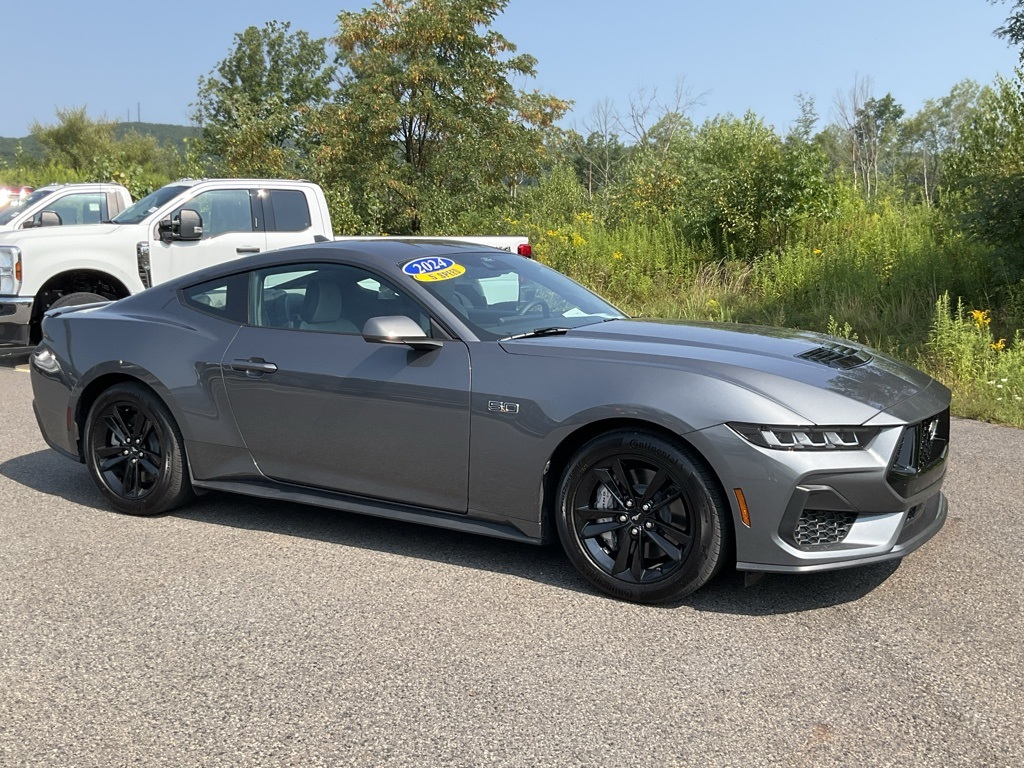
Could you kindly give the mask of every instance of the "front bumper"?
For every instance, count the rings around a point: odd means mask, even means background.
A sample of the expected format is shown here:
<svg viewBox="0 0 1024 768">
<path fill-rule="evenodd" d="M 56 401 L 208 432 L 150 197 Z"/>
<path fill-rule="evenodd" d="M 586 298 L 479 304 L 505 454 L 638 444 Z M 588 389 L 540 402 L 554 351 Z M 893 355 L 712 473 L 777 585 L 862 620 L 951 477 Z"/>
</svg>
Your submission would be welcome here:
<svg viewBox="0 0 1024 768">
<path fill-rule="evenodd" d="M 34 299 L 30 297 L 0 296 L 0 355 L 8 347 L 27 347 L 30 342 L 30 327 L 34 303 Z"/>
<path fill-rule="evenodd" d="M 909 419 L 890 419 L 866 448 L 859 450 L 805 451 L 772 450 L 755 446 L 722 425 L 687 436 L 712 464 L 733 508 L 737 569 L 744 571 L 795 573 L 831 570 L 901 558 L 924 544 L 942 528 L 947 515 L 947 501 L 940 491 L 946 468 L 945 454 L 905 484 L 894 475 L 894 462 L 907 430 L 934 415 L 935 401 L 925 401 Z M 740 489 L 748 507 L 748 525 L 742 518 L 735 489 Z"/>
</svg>

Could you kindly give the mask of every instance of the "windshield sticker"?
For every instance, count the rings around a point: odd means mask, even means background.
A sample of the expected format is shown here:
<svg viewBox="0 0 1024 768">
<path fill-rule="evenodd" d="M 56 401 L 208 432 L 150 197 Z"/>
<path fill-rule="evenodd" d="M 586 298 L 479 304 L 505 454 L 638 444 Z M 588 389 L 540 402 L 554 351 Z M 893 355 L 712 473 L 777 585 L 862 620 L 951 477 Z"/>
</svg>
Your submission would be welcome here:
<svg viewBox="0 0 1024 768">
<path fill-rule="evenodd" d="M 404 273 L 409 275 L 418 281 L 426 282 L 446 280 L 457 277 L 465 273 L 465 267 L 443 257 L 422 257 L 406 263 L 402 268 Z"/>
</svg>

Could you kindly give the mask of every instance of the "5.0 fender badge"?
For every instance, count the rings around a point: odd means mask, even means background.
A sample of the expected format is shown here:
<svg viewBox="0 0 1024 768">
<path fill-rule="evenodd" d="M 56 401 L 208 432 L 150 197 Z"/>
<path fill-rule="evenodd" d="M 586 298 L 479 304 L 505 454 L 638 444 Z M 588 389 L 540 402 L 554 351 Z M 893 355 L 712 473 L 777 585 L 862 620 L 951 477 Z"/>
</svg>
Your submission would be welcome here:
<svg viewBox="0 0 1024 768">
<path fill-rule="evenodd" d="M 519 403 L 511 403 L 491 400 L 493 401 L 488 401 L 488 411 L 500 413 L 515 414 L 519 412 Z"/>
</svg>

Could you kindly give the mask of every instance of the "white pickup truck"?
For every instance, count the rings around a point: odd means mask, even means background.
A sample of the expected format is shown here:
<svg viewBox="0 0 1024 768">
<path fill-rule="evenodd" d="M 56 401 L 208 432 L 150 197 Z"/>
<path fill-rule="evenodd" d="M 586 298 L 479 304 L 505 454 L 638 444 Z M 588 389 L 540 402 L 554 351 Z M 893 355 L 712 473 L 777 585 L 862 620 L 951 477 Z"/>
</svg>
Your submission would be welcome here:
<svg viewBox="0 0 1024 768">
<path fill-rule="evenodd" d="M 70 184 L 53 184 L 38 188 L 25 197 L 14 200 L 0 210 L 0 232 L 56 225 L 68 225 L 97 223 L 111 219 L 132 204 L 132 199 L 127 189 L 121 185 L 108 183 L 74 183 Z"/>
<path fill-rule="evenodd" d="M 44 227 L 0 233 L 0 356 L 24 351 L 38 342 L 42 315 L 50 308 L 123 298 L 176 276 L 231 259 L 271 249 L 335 238 L 322 188 L 306 181 L 242 179 L 183 180 L 169 184 L 136 202 L 106 223 L 77 226 Z M 528 255 L 530 246 L 524 237 L 453 237 Z"/>
</svg>

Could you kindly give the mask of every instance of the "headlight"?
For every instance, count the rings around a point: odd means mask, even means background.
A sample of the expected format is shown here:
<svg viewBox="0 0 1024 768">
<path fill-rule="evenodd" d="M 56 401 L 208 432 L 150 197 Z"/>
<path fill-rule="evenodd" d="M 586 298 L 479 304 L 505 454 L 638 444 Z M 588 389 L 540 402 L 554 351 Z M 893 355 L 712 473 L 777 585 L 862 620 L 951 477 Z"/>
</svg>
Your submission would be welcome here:
<svg viewBox="0 0 1024 768">
<path fill-rule="evenodd" d="M 21 286 L 21 252 L 19 248 L 14 246 L 0 246 L 0 295 L 17 295 Z"/>
<path fill-rule="evenodd" d="M 855 450 L 864 448 L 878 433 L 878 428 L 854 427 L 824 427 L 774 426 L 739 423 L 728 423 L 729 427 L 746 440 L 760 447 L 779 450 Z"/>
</svg>

